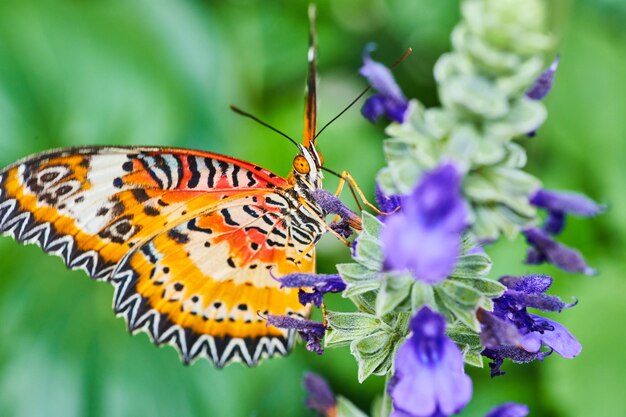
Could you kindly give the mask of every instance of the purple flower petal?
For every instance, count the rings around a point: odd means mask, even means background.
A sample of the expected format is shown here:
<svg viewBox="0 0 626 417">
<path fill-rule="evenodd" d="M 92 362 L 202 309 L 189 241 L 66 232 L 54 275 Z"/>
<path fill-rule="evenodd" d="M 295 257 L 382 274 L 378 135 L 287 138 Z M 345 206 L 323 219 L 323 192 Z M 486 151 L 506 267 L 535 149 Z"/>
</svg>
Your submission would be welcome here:
<svg viewBox="0 0 626 417">
<path fill-rule="evenodd" d="M 433 284 L 444 280 L 452 270 L 460 253 L 460 240 L 461 234 L 468 224 L 468 208 L 460 193 L 461 176 L 453 165 L 446 164 L 425 175 L 412 194 L 401 199 L 401 210 L 387 217 L 381 238 L 383 244 L 384 264 L 387 269 L 410 271 L 416 279 Z"/>
<path fill-rule="evenodd" d="M 529 294 L 521 292 L 510 291 L 507 292 L 507 296 L 515 300 L 518 304 L 522 304 L 528 307 L 535 308 L 544 311 L 560 312 L 567 307 L 567 304 L 557 297 L 544 294 Z"/>
<path fill-rule="evenodd" d="M 368 44 L 364 50 L 363 57 L 364 65 L 359 69 L 359 74 L 366 78 L 370 85 L 378 92 L 385 96 L 393 98 L 399 101 L 406 101 L 406 99 L 400 88 L 397 84 L 389 68 L 373 60 L 370 55 L 375 49 L 375 44 Z"/>
<path fill-rule="evenodd" d="M 577 272 L 589 275 L 593 275 L 597 272 L 587 265 L 581 254 L 577 251 L 555 241 L 542 230 L 535 228 L 530 228 L 523 231 L 527 241 L 536 251 L 545 256 L 546 260 L 564 270 L 568 272 Z"/>
<path fill-rule="evenodd" d="M 463 357 L 459 349 L 445 334 L 445 318 L 424 306 L 411 320 L 412 335 L 400 348 L 395 359 L 395 372 L 388 388 L 397 415 L 420 416 L 449 415 L 460 411 L 467 403 L 471 397 L 472 389 L 471 381 L 464 371 Z"/>
<path fill-rule="evenodd" d="M 545 275 L 529 275 L 525 276 L 504 276 L 499 279 L 500 284 L 501 283 L 511 290 L 523 292 L 530 294 L 538 294 L 543 293 L 549 289 L 552 283 L 552 277 Z"/>
<path fill-rule="evenodd" d="M 361 109 L 362 115 L 368 120 L 373 123 L 375 122 L 386 113 L 385 97 L 380 94 L 375 94 L 366 99 Z"/>
<path fill-rule="evenodd" d="M 530 353 L 536 353 L 540 351 L 542 345 L 541 336 L 540 332 L 533 332 L 523 336 L 520 342 L 520 347 L 526 351 Z"/>
<path fill-rule="evenodd" d="M 528 97 L 534 100 L 541 100 L 548 94 L 551 89 L 553 85 L 554 80 L 554 76 L 558 67 L 560 57 L 557 55 L 551 64 L 537 79 L 533 85 L 526 93 Z"/>
<path fill-rule="evenodd" d="M 529 407 L 523 404 L 511 403 L 506 403 L 499 406 L 490 411 L 485 417 L 526 417 L 529 413 Z"/>
<path fill-rule="evenodd" d="M 555 212 L 575 215 L 583 217 L 592 217 L 601 213 L 606 209 L 606 205 L 599 204 L 584 195 L 576 193 L 551 190 L 540 189 L 530 198 L 530 203 L 538 207 L 543 208 L 551 212 Z"/>
<path fill-rule="evenodd" d="M 408 101 L 395 81 L 389 68 L 371 59 L 370 54 L 374 47 L 370 45 L 365 49 L 363 57 L 364 65 L 360 68 L 359 72 L 378 93 L 368 99 L 365 103 L 362 109 L 363 114 L 369 121 L 374 121 L 384 114 L 392 120 L 401 123 L 404 121 L 408 107 Z"/>
<path fill-rule="evenodd" d="M 557 235 L 561 233 L 564 229 L 566 222 L 566 218 L 565 213 L 562 212 L 550 211 L 542 227 L 544 231 L 545 231 L 549 234 L 553 235 Z"/>
<path fill-rule="evenodd" d="M 304 386 L 308 393 L 305 403 L 308 408 L 318 412 L 326 416 L 330 416 L 336 408 L 336 399 L 331 389 L 325 379 L 314 373 L 309 372 L 304 375 Z"/>
<path fill-rule="evenodd" d="M 562 325 L 549 319 L 531 314 L 532 318 L 539 322 L 544 322 L 554 329 L 551 331 L 547 331 L 540 335 L 542 343 L 550 347 L 560 355 L 565 358 L 573 358 L 580 354 L 582 347 L 576 338 Z"/>
</svg>

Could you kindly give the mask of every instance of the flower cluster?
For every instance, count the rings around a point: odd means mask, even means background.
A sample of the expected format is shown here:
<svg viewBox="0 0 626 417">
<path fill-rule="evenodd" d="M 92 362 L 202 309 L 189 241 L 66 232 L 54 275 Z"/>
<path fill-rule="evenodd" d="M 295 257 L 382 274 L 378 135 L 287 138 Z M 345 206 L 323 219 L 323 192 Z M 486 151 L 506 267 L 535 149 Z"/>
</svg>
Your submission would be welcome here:
<svg viewBox="0 0 626 417">
<path fill-rule="evenodd" d="M 552 278 L 544 275 L 518 277 L 507 276 L 500 278 L 500 282 L 504 284 L 507 288 L 503 295 L 494 300 L 494 312 L 479 310 L 478 315 L 482 327 L 481 341 L 485 348 L 482 354 L 494 361 L 490 365 L 492 376 L 502 375 L 501 366 L 506 358 L 518 363 L 530 362 L 536 359 L 541 360 L 554 351 L 566 358 L 573 358 L 581 352 L 581 344 L 568 332 L 565 327 L 554 321 L 527 312 L 528 307 L 548 312 L 559 312 L 576 304 L 566 304 L 557 297 L 545 294 L 552 284 Z M 545 351 L 541 350 L 544 346 L 549 349 Z"/>
<path fill-rule="evenodd" d="M 502 375 L 505 358 L 519 364 L 543 359 L 554 351 L 566 359 L 579 355 L 582 346 L 562 324 L 528 311 L 557 312 L 575 306 L 546 293 L 553 283 L 548 275 L 505 276 L 496 281 L 488 277 L 492 262 L 487 253 L 491 243 L 502 236 L 512 239 L 522 233 L 529 245 L 526 262 L 535 265 L 550 263 L 568 272 L 594 274 L 580 253 L 555 240 L 565 227 L 566 216 L 592 217 L 602 213 L 605 207 L 580 194 L 545 189 L 537 178 L 524 171 L 527 155 L 521 143 L 535 137 L 547 114 L 541 101 L 552 88 L 560 58 L 547 65 L 544 59 L 553 42 L 545 32 L 544 1 L 529 0 L 522 5 L 517 0 L 463 0 L 462 20 L 452 33 L 453 50 L 441 57 L 434 69 L 442 106 L 426 109 L 417 99 L 407 99 L 388 68 L 371 57 L 373 46 L 366 47 L 360 73 L 375 91 L 362 106 L 362 114 L 372 123 L 385 116 L 391 121 L 383 147 L 387 161 L 376 180 L 376 200 L 383 215 L 375 217 L 363 211 L 360 218 L 329 193 L 318 189 L 313 196 L 326 212 L 337 215 L 340 220 L 328 226 L 344 239 L 352 237 L 352 262 L 336 265 L 338 274 L 291 274 L 277 279 L 283 287 L 300 288 L 300 303 L 322 307 L 325 293 L 340 293 L 354 303 L 355 312 L 327 311 L 324 323 L 287 317 L 268 316 L 268 324 L 300 332 L 309 350 L 322 353 L 322 339 L 326 348 L 348 346 L 358 365 L 359 382 L 375 374 L 387 378 L 385 392 L 374 406 L 374 417 L 446 417 L 462 411 L 472 397 L 472 381 L 465 372 L 465 365 L 483 367 L 483 358 L 488 358 L 492 376 Z M 367 416 L 344 397 L 335 397 L 327 383 L 317 375 L 307 375 L 308 407 L 327 417 Z M 486 413 L 487 417 L 526 417 L 529 407 L 508 402 Z"/>
</svg>

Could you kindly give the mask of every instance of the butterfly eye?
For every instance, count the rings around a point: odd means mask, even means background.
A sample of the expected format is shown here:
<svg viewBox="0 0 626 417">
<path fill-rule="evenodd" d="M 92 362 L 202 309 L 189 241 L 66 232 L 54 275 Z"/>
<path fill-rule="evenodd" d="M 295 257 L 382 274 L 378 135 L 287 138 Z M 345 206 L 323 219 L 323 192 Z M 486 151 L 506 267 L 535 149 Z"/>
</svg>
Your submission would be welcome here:
<svg viewBox="0 0 626 417">
<path fill-rule="evenodd" d="M 293 165 L 295 170 L 299 173 L 302 174 L 308 174 L 310 171 L 310 167 L 308 162 L 304 156 L 302 155 L 297 155 L 294 159 Z"/>
</svg>

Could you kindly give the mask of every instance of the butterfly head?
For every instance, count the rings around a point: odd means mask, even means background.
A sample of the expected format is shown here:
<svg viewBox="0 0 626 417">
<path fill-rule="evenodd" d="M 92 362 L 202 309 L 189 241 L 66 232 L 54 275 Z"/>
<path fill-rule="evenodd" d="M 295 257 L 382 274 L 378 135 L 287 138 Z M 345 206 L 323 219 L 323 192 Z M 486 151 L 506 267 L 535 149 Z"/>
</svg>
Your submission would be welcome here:
<svg viewBox="0 0 626 417">
<path fill-rule="evenodd" d="M 321 188 L 322 173 L 321 169 L 324 161 L 322 155 L 317 150 L 315 146 L 312 144 L 308 147 L 299 144 L 300 153 L 295 156 L 293 163 L 293 177 L 298 180 L 307 184 L 313 188 Z"/>
</svg>

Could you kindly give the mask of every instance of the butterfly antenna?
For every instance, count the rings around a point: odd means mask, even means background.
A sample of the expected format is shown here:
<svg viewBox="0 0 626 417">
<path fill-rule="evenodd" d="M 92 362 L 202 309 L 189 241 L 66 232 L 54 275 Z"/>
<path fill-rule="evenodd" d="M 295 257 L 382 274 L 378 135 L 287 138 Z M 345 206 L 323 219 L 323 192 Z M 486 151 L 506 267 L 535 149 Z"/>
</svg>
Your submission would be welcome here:
<svg viewBox="0 0 626 417">
<path fill-rule="evenodd" d="M 319 130 L 315 136 L 316 138 L 330 125 L 340 117 L 347 111 L 363 97 L 371 88 L 371 86 L 367 86 L 355 99 L 351 102 L 337 115 L 328 122 Z M 408 48 L 401 57 L 394 62 L 390 67 L 392 70 L 396 67 L 405 59 L 412 53 L 412 48 Z"/>
<path fill-rule="evenodd" d="M 265 127 L 266 127 L 288 139 L 291 142 L 299 149 L 298 143 L 293 139 L 289 136 L 276 128 L 265 122 L 253 115 L 240 109 L 234 105 L 230 105 L 230 109 L 236 113 L 240 115 L 251 119 Z"/>
</svg>

